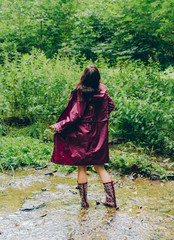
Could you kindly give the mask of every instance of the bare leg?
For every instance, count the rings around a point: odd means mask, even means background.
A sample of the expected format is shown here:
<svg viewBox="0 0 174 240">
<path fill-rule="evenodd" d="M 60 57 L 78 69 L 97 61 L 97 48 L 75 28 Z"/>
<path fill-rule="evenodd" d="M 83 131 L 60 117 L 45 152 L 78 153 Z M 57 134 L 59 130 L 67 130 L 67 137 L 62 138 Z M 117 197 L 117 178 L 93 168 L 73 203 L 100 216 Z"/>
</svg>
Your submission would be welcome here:
<svg viewBox="0 0 174 240">
<path fill-rule="evenodd" d="M 87 167 L 85 166 L 78 166 L 78 183 L 80 184 L 87 183 L 87 173 L 86 175 Z"/>
<path fill-rule="evenodd" d="M 99 175 L 103 183 L 111 182 L 111 179 L 107 171 L 105 170 L 104 165 L 94 165 L 94 168 Z"/>
</svg>

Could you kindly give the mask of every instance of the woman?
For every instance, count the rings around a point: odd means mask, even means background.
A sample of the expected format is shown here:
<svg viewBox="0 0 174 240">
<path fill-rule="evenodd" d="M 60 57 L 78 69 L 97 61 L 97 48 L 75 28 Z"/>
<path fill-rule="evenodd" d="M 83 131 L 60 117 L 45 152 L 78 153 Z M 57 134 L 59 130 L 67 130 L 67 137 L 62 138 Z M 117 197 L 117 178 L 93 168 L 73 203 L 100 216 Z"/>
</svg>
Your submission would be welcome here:
<svg viewBox="0 0 174 240">
<path fill-rule="evenodd" d="M 87 199 L 87 165 L 94 165 L 94 168 L 99 175 L 104 185 L 106 200 L 101 202 L 106 206 L 117 208 L 114 186 L 113 182 L 104 167 L 104 163 L 109 162 L 108 135 L 108 124 L 109 114 L 114 108 L 114 104 L 107 91 L 106 87 L 100 83 L 100 74 L 96 66 L 90 63 L 85 69 L 82 74 L 81 78 L 75 89 L 71 93 L 70 99 L 66 108 L 58 120 L 56 124 L 50 126 L 55 134 L 54 137 L 54 151 L 51 160 L 53 163 L 65 165 L 74 165 L 78 166 L 78 187 L 81 199 L 81 206 L 85 208 L 89 207 Z"/>
</svg>

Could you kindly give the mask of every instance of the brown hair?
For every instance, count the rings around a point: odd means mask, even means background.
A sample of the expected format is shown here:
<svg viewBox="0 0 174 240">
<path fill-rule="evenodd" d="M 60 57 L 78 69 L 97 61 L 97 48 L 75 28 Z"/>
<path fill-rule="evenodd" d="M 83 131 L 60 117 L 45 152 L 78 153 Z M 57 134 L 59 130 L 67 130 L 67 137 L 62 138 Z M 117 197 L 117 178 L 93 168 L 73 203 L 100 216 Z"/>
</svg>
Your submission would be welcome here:
<svg viewBox="0 0 174 240">
<path fill-rule="evenodd" d="M 76 86 L 76 89 L 81 89 L 83 93 L 84 92 L 96 92 L 100 91 L 99 89 L 100 79 L 101 79 L 99 71 L 97 67 L 93 64 L 89 64 L 84 70 L 81 76 L 80 80 Z"/>
</svg>

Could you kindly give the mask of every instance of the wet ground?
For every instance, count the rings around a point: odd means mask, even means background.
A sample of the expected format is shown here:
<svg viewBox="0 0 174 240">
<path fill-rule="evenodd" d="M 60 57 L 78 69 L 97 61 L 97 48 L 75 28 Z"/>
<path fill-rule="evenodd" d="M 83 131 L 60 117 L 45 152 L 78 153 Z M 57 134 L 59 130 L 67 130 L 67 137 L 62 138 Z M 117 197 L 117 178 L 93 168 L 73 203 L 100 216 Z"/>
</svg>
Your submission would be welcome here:
<svg viewBox="0 0 174 240">
<path fill-rule="evenodd" d="M 50 170 L 46 169 L 37 171 L 33 169 L 26 171 L 16 171 L 14 178 L 5 174 L 0 173 L 0 239 L 25 240 L 59 240 L 63 239 L 70 240 L 74 239 L 79 240 L 83 239 L 102 240 L 130 240 L 135 239 L 137 240 L 174 239 L 174 181 L 162 182 L 139 178 L 133 181 L 131 176 L 126 176 L 123 178 L 116 174 L 111 174 L 116 186 L 117 203 L 121 210 L 110 209 L 102 205 L 96 205 L 96 200 L 100 200 L 104 198 L 104 194 L 103 187 L 97 175 L 91 173 L 89 177 L 88 200 L 91 207 L 87 210 L 81 209 L 80 204 L 79 194 L 76 188 L 76 172 L 68 175 L 61 173 L 54 173 L 54 175 L 44 175 Z"/>
</svg>

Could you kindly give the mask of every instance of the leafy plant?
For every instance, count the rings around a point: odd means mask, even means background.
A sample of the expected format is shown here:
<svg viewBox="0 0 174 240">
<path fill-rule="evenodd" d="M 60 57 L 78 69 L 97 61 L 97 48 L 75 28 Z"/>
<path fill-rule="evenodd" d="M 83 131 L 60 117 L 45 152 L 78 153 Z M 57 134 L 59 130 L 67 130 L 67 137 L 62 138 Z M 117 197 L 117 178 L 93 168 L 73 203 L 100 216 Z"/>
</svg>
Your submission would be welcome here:
<svg viewBox="0 0 174 240">
<path fill-rule="evenodd" d="M 135 62 L 130 61 L 121 62 L 111 68 L 101 56 L 94 62 L 99 68 L 102 78 L 102 82 L 106 85 L 111 96 L 115 104 L 115 110 L 111 113 L 109 126 L 111 138 L 120 137 L 126 139 L 124 140 L 138 143 L 149 152 L 152 150 L 159 153 L 172 154 L 174 143 L 174 138 L 173 134 L 174 128 L 173 120 L 174 116 L 174 98 L 173 69 L 172 67 L 163 71 L 159 69 L 159 64 L 150 60 L 148 66 L 140 61 Z M 2 123 L 13 126 L 34 125 L 28 128 L 27 136 L 38 138 L 44 138 L 44 142 L 50 139 L 48 132 L 44 132 L 48 126 L 56 121 L 66 105 L 71 92 L 80 78 L 82 70 L 91 62 L 84 59 L 80 59 L 78 64 L 74 58 L 62 58 L 58 55 L 54 59 L 50 60 L 41 52 L 33 49 L 32 55 L 26 54 L 21 57 L 17 56 L 15 60 L 11 63 L 7 58 L 4 66 L 1 66 L 0 76 L 1 86 L 0 84 L 1 92 L 0 108 Z"/>
<path fill-rule="evenodd" d="M 153 162 L 151 158 L 144 154 L 138 155 L 140 154 L 134 153 L 130 153 L 124 152 L 117 150 L 110 152 L 110 163 L 106 164 L 107 169 L 117 170 L 124 174 L 130 174 L 132 173 L 139 174 L 146 177 L 151 177 L 152 173 L 155 173 L 153 172 L 160 174 L 161 177 L 165 178 L 167 173 L 167 171 L 161 166 L 157 163 Z"/>
<path fill-rule="evenodd" d="M 101 55 L 104 59 L 112 65 L 120 61 L 124 61 L 131 58 L 135 60 L 140 59 L 147 63 L 150 56 L 154 60 L 159 62 L 165 67 L 173 63 L 174 57 L 173 53 L 174 49 L 173 30 L 174 26 L 173 21 L 173 0 L 163 1 L 133 0 L 125 1 L 119 0 L 115 1 L 111 0 L 102 0 L 98 1 L 88 0 L 79 1 L 75 0 L 68 1 L 62 0 L 40 0 L 39 2 L 35 0 L 27 0 L 29 1 L 18 0 L 12 4 L 8 1 L 1 1 L 1 13 L 0 46 L 0 62 L 4 64 L 6 51 L 12 61 L 16 55 L 16 49 L 19 54 L 31 53 L 33 47 L 42 50 L 48 58 L 53 58 L 57 52 L 63 56 L 75 56 L 79 59 L 83 57 L 95 61 Z"/>
<path fill-rule="evenodd" d="M 39 140 L 28 137 L 3 137 L 1 140 L 0 151 L 1 149 L 0 159 L 0 163 L 1 169 L 5 170 L 7 169 L 11 169 L 11 166 L 15 169 L 27 166 L 36 166 L 43 166 L 47 164 L 49 159 L 50 159 L 52 151 L 52 146 L 49 144 L 45 144 L 43 143 Z"/>
</svg>

